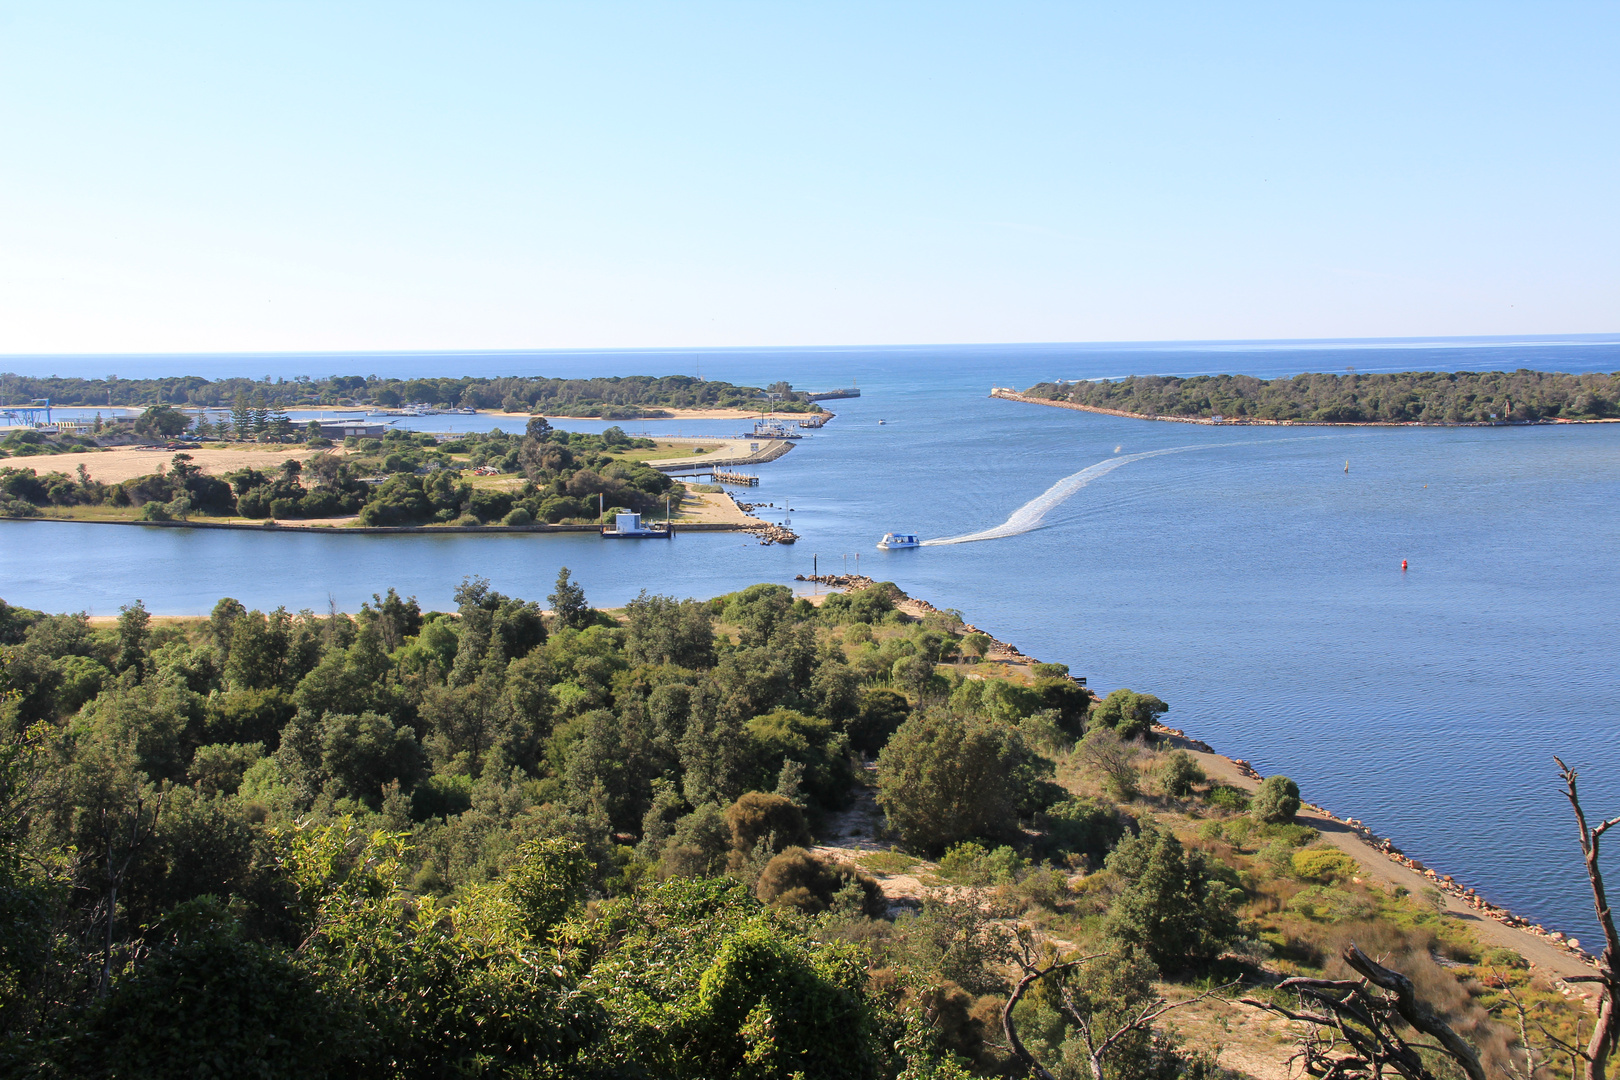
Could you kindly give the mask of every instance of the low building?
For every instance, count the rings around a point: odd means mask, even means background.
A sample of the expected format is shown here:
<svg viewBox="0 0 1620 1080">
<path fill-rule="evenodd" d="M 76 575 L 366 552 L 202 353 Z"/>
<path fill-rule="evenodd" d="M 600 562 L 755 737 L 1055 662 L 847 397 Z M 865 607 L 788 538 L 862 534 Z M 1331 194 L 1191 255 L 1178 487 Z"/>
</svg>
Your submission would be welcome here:
<svg viewBox="0 0 1620 1080">
<path fill-rule="evenodd" d="M 320 425 L 322 437 L 334 440 L 340 440 L 349 437 L 381 438 L 386 430 L 386 425 L 367 423 L 363 421 L 340 421 L 326 422 L 322 421 Z"/>
</svg>

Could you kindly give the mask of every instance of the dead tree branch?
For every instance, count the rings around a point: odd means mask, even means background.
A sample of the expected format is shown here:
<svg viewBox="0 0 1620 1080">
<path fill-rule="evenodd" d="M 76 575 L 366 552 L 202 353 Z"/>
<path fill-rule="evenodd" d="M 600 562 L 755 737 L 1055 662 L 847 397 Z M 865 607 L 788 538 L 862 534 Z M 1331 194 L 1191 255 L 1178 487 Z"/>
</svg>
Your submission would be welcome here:
<svg viewBox="0 0 1620 1080">
<path fill-rule="evenodd" d="M 1393 995 L 1393 1005 L 1407 1024 L 1437 1040 L 1448 1055 L 1455 1060 L 1471 1080 L 1486 1080 L 1485 1073 L 1475 1049 L 1417 998 L 1413 984 L 1405 975 L 1376 963 L 1352 943 L 1343 955 L 1346 963 L 1370 982 Z"/>
<path fill-rule="evenodd" d="M 1584 978 L 1580 981 L 1599 981 L 1602 985 L 1597 1022 L 1585 1052 L 1585 1080 L 1605 1080 L 1608 1059 L 1620 1038 L 1620 1016 L 1616 1012 L 1616 997 L 1620 987 L 1620 939 L 1607 898 L 1600 865 L 1600 842 L 1603 834 L 1620 822 L 1620 817 L 1609 819 L 1595 826 L 1589 825 L 1579 799 L 1576 772 L 1555 756 L 1565 787 L 1565 794 L 1572 807 L 1580 833 L 1580 841 L 1587 874 L 1593 895 L 1595 912 L 1604 937 L 1604 947 L 1597 960 L 1598 976 L 1594 979 Z"/>
<path fill-rule="evenodd" d="M 1380 1077 L 1390 1070 L 1410 1080 L 1435 1080 L 1418 1050 L 1442 1053 L 1457 1063 L 1470 1080 L 1486 1080 L 1477 1051 L 1418 999 L 1408 978 L 1373 961 L 1353 943 L 1343 956 L 1346 963 L 1364 978 L 1357 980 L 1290 978 L 1277 985 L 1279 989 L 1295 991 L 1301 1003 L 1297 1010 L 1271 1002 L 1246 997 L 1242 1003 L 1312 1026 L 1292 1060 L 1301 1062 L 1306 1073 L 1321 1080 L 1357 1080 Z M 1434 1038 L 1435 1045 L 1410 1043 L 1399 1034 L 1405 1026 Z"/>
<path fill-rule="evenodd" d="M 1065 986 L 1061 988 L 1062 1011 L 1074 1023 L 1086 1045 L 1090 1068 L 1094 1080 L 1103 1080 L 1103 1066 L 1108 1055 L 1129 1033 L 1150 1030 L 1155 1022 L 1170 1012 L 1214 997 L 1236 985 L 1233 981 L 1174 1004 L 1161 996 L 1147 1003 L 1114 1031 L 1102 1036 L 1091 1021 L 1075 1003 L 1071 988 Z M 1029 989 L 1044 978 L 1063 975 L 1101 957 L 1097 954 L 1042 966 L 1036 962 L 1034 945 L 1027 934 L 1019 933 L 1020 950 L 1015 959 L 1023 973 L 1002 1010 L 1002 1023 L 1006 1044 L 1037 1080 L 1055 1080 L 1053 1074 L 1039 1063 L 1017 1035 L 1013 1011 Z"/>
</svg>

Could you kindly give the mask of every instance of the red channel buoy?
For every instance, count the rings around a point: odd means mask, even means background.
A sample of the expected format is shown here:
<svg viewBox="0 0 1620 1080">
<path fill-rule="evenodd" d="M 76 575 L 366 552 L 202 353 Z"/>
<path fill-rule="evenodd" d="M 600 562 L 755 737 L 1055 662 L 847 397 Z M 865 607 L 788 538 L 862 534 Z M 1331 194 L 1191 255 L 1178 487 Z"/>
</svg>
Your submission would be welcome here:
<svg viewBox="0 0 1620 1080">
<path fill-rule="evenodd" d="M 1408 562 L 1404 558 L 1401 562 L 1401 568 L 1403 572 L 1407 571 L 1408 567 Z"/>
</svg>

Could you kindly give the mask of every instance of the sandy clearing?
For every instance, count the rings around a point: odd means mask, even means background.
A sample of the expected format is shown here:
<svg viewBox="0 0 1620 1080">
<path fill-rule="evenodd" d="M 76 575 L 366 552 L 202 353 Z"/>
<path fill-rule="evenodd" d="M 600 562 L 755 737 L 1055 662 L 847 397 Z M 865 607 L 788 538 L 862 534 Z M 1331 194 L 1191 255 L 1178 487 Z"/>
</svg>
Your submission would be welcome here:
<svg viewBox="0 0 1620 1080">
<path fill-rule="evenodd" d="M 676 526 L 686 523 L 763 524 L 761 520 L 744 513 L 736 504 L 730 496 L 723 492 L 689 492 L 682 500 L 681 511 L 675 519 Z"/>
<path fill-rule="evenodd" d="M 180 451 L 157 451 L 122 448 L 99 451 L 0 459 L 0 467 L 33 468 L 37 474 L 58 471 L 73 476 L 82 462 L 92 479 L 105 483 L 116 483 L 167 469 L 176 453 L 188 453 L 193 463 L 211 476 L 251 466 L 261 470 L 277 469 L 288 458 L 303 460 L 321 451 L 288 446 L 284 448 L 220 449 L 197 448 Z"/>
</svg>

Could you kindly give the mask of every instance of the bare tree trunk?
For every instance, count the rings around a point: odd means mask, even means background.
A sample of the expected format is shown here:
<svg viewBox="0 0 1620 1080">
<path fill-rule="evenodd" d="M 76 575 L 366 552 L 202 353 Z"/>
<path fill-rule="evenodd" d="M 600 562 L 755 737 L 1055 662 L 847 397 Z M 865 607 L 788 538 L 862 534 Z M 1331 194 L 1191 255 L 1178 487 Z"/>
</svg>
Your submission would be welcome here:
<svg viewBox="0 0 1620 1080">
<path fill-rule="evenodd" d="M 1007 1042 L 1014 1054 L 1030 1071 L 1037 1080 L 1057 1080 L 1054 1076 L 1037 1061 L 1024 1045 L 1017 1035 L 1013 1018 L 1014 1009 L 1023 996 L 1033 984 L 1049 974 L 1074 966 L 1084 961 L 1074 961 L 1067 964 L 1057 965 L 1041 969 L 1024 961 L 1024 974 L 1010 995 L 1002 1011 L 1002 1027 Z M 1101 1080 L 1099 1073 L 1097 1080 Z"/>
<path fill-rule="evenodd" d="M 1607 1060 L 1620 1036 L 1620 1020 L 1615 1011 L 1616 992 L 1620 990 L 1620 940 L 1607 899 L 1599 861 L 1601 836 L 1620 821 L 1620 817 L 1612 818 L 1594 826 L 1589 826 L 1578 797 L 1576 772 L 1555 755 L 1580 832 L 1580 840 L 1598 921 L 1604 935 L 1605 945 L 1598 959 L 1598 976 L 1590 980 L 1602 983 L 1602 989 L 1597 1022 L 1585 1053 L 1585 1080 L 1606 1080 Z"/>
</svg>

